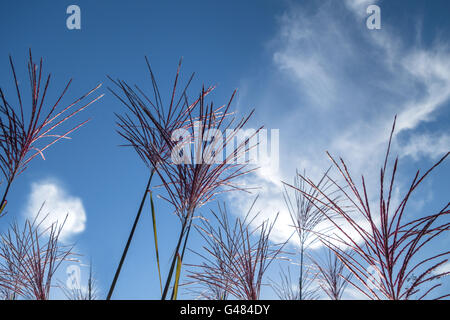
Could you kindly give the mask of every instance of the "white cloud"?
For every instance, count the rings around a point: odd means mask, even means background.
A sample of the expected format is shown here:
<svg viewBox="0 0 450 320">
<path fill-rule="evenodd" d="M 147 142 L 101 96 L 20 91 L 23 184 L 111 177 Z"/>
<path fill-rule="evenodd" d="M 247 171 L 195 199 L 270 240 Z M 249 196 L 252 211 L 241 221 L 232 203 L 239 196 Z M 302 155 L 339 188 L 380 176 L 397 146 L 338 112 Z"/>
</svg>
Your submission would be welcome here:
<svg viewBox="0 0 450 320">
<path fill-rule="evenodd" d="M 416 160 L 423 156 L 427 156 L 433 159 L 436 159 L 444 154 L 449 151 L 450 147 L 450 135 L 446 134 L 435 135 L 429 134 L 415 134 L 410 137 L 409 142 L 405 145 L 401 147 L 401 156 L 410 156 Z"/>
<path fill-rule="evenodd" d="M 68 241 L 71 237 L 84 231 L 86 222 L 86 213 L 81 199 L 68 194 L 61 185 L 55 182 L 45 181 L 43 182 L 33 183 L 31 187 L 31 193 L 28 200 L 26 208 L 26 217 L 35 217 L 38 213 L 44 203 L 44 205 L 39 216 L 42 217 L 47 216 L 42 226 L 44 228 L 48 227 L 53 223 L 62 224 L 67 216 L 61 235 L 61 241 Z"/>
<path fill-rule="evenodd" d="M 257 105 L 259 110 L 273 108 L 265 101 L 283 101 L 279 114 L 267 112 L 267 118 L 262 120 L 267 128 L 280 128 L 280 171 L 276 173 L 265 169 L 254 177 L 246 177 L 246 184 L 259 186 L 261 217 L 272 218 L 280 211 L 279 222 L 274 235 L 275 239 L 287 238 L 292 232 L 278 181 L 290 182 L 296 169 L 306 169 L 309 176 L 316 180 L 330 164 L 325 154 L 326 149 L 337 157 L 343 156 L 355 178 L 365 175 L 370 195 L 378 196 L 379 168 L 382 163 L 394 115 L 398 114 L 396 134 L 403 133 L 409 138 L 406 145 L 394 144 L 392 154 L 411 155 L 415 160 L 420 156 L 435 158 L 449 147 L 449 134 L 435 131 L 432 135 L 425 135 L 417 130 L 418 126 L 436 120 L 436 113 L 450 101 L 450 53 L 447 44 L 436 41 L 427 48 L 417 43 L 408 43 L 397 33 L 395 28 L 384 19 L 382 30 L 372 31 L 367 29 L 362 16 L 366 15 L 366 6 L 377 1 L 349 0 L 343 5 L 334 1 L 323 2 L 314 9 L 293 5 L 279 20 L 279 32 L 270 45 L 273 52 L 273 62 L 279 73 L 272 73 L 267 85 L 267 91 L 260 98 L 253 96 L 248 98 L 252 105 Z M 236 211 L 246 212 L 250 199 L 246 196 L 234 194 Z M 282 83 L 293 96 L 290 100 L 279 98 L 279 92 L 274 88 L 274 83 Z M 349 10 L 357 19 L 349 21 L 342 10 Z M 246 84 L 247 92 L 252 93 L 251 85 Z M 396 197 L 400 197 L 402 190 L 396 190 Z M 401 184 L 401 178 L 396 182 Z"/>
<path fill-rule="evenodd" d="M 415 128 L 420 122 L 433 120 L 431 116 L 434 111 L 450 99 L 450 67 L 449 52 L 442 48 L 438 47 L 432 50 L 415 50 L 401 61 L 403 66 L 411 75 L 410 80 L 415 81 L 424 88 L 425 93 L 421 98 L 407 102 L 403 110 L 399 115 L 399 130 Z"/>
<path fill-rule="evenodd" d="M 378 0 L 345 0 L 345 3 L 347 7 L 351 10 L 359 17 L 367 16 L 366 15 L 366 10 L 369 5 L 372 5 L 377 4 Z"/>
</svg>

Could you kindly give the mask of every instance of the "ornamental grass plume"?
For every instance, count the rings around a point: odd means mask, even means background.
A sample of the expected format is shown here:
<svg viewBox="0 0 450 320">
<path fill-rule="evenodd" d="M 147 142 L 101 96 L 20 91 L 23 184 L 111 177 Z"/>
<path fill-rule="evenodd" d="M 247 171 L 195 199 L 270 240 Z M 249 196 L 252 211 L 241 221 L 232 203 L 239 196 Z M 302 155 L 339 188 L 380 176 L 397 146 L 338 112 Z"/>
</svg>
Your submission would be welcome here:
<svg viewBox="0 0 450 320">
<path fill-rule="evenodd" d="M 152 84 L 154 100 L 150 100 L 146 94 L 137 86 L 132 87 L 122 80 L 113 81 L 123 95 L 113 92 L 127 108 L 128 114 L 118 117 L 119 134 L 127 141 L 126 146 L 132 146 L 150 170 L 150 176 L 143 197 L 108 296 L 110 299 L 137 224 L 147 195 L 153 174 L 157 173 L 168 196 L 161 196 L 173 205 L 175 213 L 180 218 L 181 228 L 169 271 L 164 287 L 161 280 L 162 299 L 166 298 L 173 279 L 175 264 L 183 259 L 194 212 L 220 192 L 244 189 L 231 182 L 252 170 L 245 170 L 247 164 L 236 160 L 252 147 L 252 141 L 258 131 L 237 144 L 236 148 L 219 161 L 219 157 L 228 146 L 233 147 L 237 135 L 248 121 L 253 111 L 247 116 L 238 121 L 229 110 L 234 94 L 226 105 L 215 109 L 212 103 L 208 105 L 205 101 L 206 96 L 212 91 L 212 87 L 202 89 L 197 98 L 190 102 L 186 91 L 193 77 L 192 75 L 179 96 L 177 96 L 177 86 L 181 62 L 179 64 L 169 104 L 165 107 L 161 98 L 155 77 L 146 58 Z M 160 271 L 153 198 L 151 198 L 153 225 L 158 268 Z M 221 133 L 227 131 L 225 139 Z"/>
<path fill-rule="evenodd" d="M 49 88 L 51 75 L 43 74 L 43 59 L 37 64 L 33 61 L 31 50 L 29 51 L 28 72 L 31 90 L 31 105 L 28 109 L 22 93 L 11 55 L 9 58 L 16 90 L 18 106 L 14 107 L 4 91 L 0 87 L 0 168 L 6 184 L 0 204 L 2 211 L 6 204 L 6 198 L 13 180 L 27 168 L 31 160 L 39 155 L 44 159 L 44 151 L 61 139 L 70 139 L 69 135 L 89 121 L 89 119 L 77 124 L 71 129 L 62 133 L 56 133 L 55 130 L 71 118 L 102 97 L 102 94 L 88 102 L 83 102 L 102 85 L 100 84 L 58 112 L 57 108 L 72 83 L 71 78 L 58 98 L 58 99 L 47 108 L 46 98 Z M 80 102 L 82 106 L 77 106 Z"/>
<path fill-rule="evenodd" d="M 124 115 L 116 114 L 117 119 L 118 133 L 127 143 L 121 146 L 132 147 L 150 170 L 154 170 L 154 164 L 160 162 L 167 160 L 171 155 L 167 141 L 171 139 L 172 132 L 183 127 L 188 124 L 188 120 L 191 115 L 192 109 L 196 106 L 199 101 L 198 99 L 190 103 L 188 100 L 187 91 L 194 76 L 193 72 L 187 82 L 182 88 L 178 95 L 179 79 L 182 61 L 179 62 L 174 82 L 171 90 L 171 94 L 169 98 L 170 102 L 166 106 L 162 101 L 156 78 L 152 70 L 147 57 L 145 57 L 146 62 L 149 73 L 153 95 L 153 100 L 137 85 L 131 86 L 125 81 L 117 79 L 113 80 L 110 76 L 109 79 L 114 83 L 117 92 L 110 88 L 109 89 L 125 107 L 127 111 Z M 203 93 L 205 96 L 213 90 L 212 86 Z"/>
<path fill-rule="evenodd" d="M 328 177 L 345 200 L 352 205 L 353 215 L 345 208 L 328 197 L 322 188 L 306 177 L 302 176 L 303 180 L 321 196 L 325 197 L 326 201 L 319 200 L 315 193 L 300 191 L 308 198 L 317 202 L 316 209 L 326 204 L 326 209 L 334 213 L 336 217 L 331 216 L 322 209 L 323 213 L 337 230 L 338 234 L 330 235 L 317 233 L 323 243 L 334 252 L 354 277 L 348 282 L 361 293 L 371 299 L 420 299 L 429 298 L 434 291 L 442 285 L 441 280 L 450 272 L 438 268 L 447 263 L 450 252 L 445 249 L 432 253 L 424 251 L 433 240 L 448 233 L 450 226 L 448 218 L 450 202 L 445 204 L 436 212 L 413 219 L 407 219 L 407 203 L 418 187 L 448 156 L 448 152 L 428 170 L 422 175 L 418 169 L 405 194 L 396 207 L 392 204 L 393 193 L 398 165 L 398 156 L 395 160 L 390 174 L 387 172 L 392 139 L 395 128 L 396 117 L 395 117 L 384 162 L 380 172 L 380 189 L 378 203 L 375 208 L 371 206 L 364 176 L 362 177 L 360 186 L 355 183 L 344 160 L 337 161 L 328 153 L 331 160 L 344 180 L 343 185 Z M 450 296 L 449 294 L 434 295 L 434 299 L 440 299 Z"/>
<path fill-rule="evenodd" d="M 212 212 L 216 225 L 213 225 L 209 219 L 203 218 L 198 228 L 205 242 L 203 247 L 205 254 L 197 253 L 204 261 L 199 265 L 192 265 L 188 277 L 196 284 L 210 289 L 212 287 L 217 292 L 221 292 L 224 298 L 230 296 L 242 300 L 259 300 L 265 273 L 270 265 L 279 255 L 285 244 L 275 245 L 271 244 L 269 239 L 278 215 L 277 215 L 271 224 L 267 219 L 260 224 L 256 224 L 255 220 L 260 213 L 251 214 L 255 201 L 243 219 L 237 217 L 234 223 L 230 222 L 226 207 L 219 208 L 219 213 Z"/>
<path fill-rule="evenodd" d="M 123 80 L 108 78 L 115 84 L 115 89 L 109 88 L 113 95 L 127 108 L 124 114 L 116 114 L 117 120 L 117 133 L 127 142 L 121 146 L 132 147 L 149 169 L 149 177 L 138 210 L 107 296 L 108 301 L 112 296 L 115 287 L 141 215 L 147 196 L 150 192 L 150 186 L 155 172 L 155 168 L 167 161 L 171 154 L 169 141 L 173 132 L 188 125 L 192 110 L 199 103 L 198 99 L 191 102 L 188 101 L 187 91 L 194 76 L 194 72 L 179 93 L 179 79 L 181 67 L 181 59 L 178 66 L 168 105 L 163 103 L 156 79 L 147 57 L 145 57 L 151 83 L 152 99 L 137 85 L 132 86 Z M 155 219 L 153 220 L 154 224 L 155 242 L 156 251 L 158 256 Z M 203 92 L 205 96 L 214 89 L 211 87 Z M 159 256 L 158 258 L 158 270 L 159 268 Z M 151 204 L 153 209 L 153 198 Z M 152 211 L 154 217 L 154 210 Z"/>
<path fill-rule="evenodd" d="M 61 245 L 59 240 L 65 221 L 61 224 L 53 223 L 47 228 L 42 227 L 47 216 L 40 218 L 41 208 L 35 218 L 26 220 L 22 228 L 16 222 L 12 223 L 10 227 L 5 233 L 1 235 L 0 252 L 0 286 L 8 299 L 13 299 L 22 298 L 40 300 L 48 300 L 50 296 L 50 291 L 53 286 L 53 277 L 63 261 L 68 261 L 73 254 L 72 251 L 73 247 Z"/>
<path fill-rule="evenodd" d="M 253 112 L 238 120 L 230 110 L 231 103 L 235 95 L 235 91 L 226 105 L 214 109 L 213 103 L 208 104 L 205 102 L 206 90 L 202 88 L 196 108 L 192 109 L 188 124 L 182 130 L 175 132 L 175 139 L 166 139 L 172 154 L 171 161 L 158 161 L 153 164 L 158 175 L 168 195 L 161 197 L 173 205 L 176 214 L 180 220 L 181 228 L 169 271 L 161 298 L 166 299 L 171 282 L 176 262 L 182 263 L 192 224 L 192 219 L 196 210 L 211 200 L 220 193 L 236 191 L 237 190 L 248 191 L 248 189 L 237 184 L 236 179 L 253 171 L 257 168 L 248 168 L 249 162 L 242 158 L 250 148 L 256 147 L 255 138 L 261 127 L 240 142 L 236 137 L 242 133 L 244 125 L 248 122 Z M 227 132 L 224 138 L 221 132 Z M 238 140 L 235 147 L 234 140 Z"/>
</svg>

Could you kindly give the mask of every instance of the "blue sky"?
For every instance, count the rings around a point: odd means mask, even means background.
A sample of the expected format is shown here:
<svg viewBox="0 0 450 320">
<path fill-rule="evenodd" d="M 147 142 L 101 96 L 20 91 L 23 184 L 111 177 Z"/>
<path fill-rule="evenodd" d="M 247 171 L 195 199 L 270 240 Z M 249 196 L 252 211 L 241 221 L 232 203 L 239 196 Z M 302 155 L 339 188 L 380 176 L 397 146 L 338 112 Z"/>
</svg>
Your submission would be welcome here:
<svg viewBox="0 0 450 320">
<path fill-rule="evenodd" d="M 148 171 L 133 151 L 117 147 L 122 141 L 116 133 L 114 112 L 122 112 L 124 107 L 106 90 L 111 84 L 105 77 L 110 75 L 144 86 L 149 83 L 143 56 L 149 57 L 163 94 L 168 99 L 178 60 L 183 57 L 183 80 L 196 71 L 193 93 L 203 84 L 218 84 L 214 97 L 216 104 L 224 103 L 235 88 L 239 90 L 235 106 L 240 114 L 256 107 L 256 113 L 250 125 L 280 129 L 280 171 L 263 170 L 245 181 L 259 186 L 263 217 L 272 218 L 278 210 L 283 213 L 273 238 L 279 241 L 287 231 L 285 210 L 280 193 L 280 180 L 290 181 L 296 168 L 305 169 L 315 177 L 329 166 L 324 150 L 344 157 L 351 163 L 355 177 L 363 172 L 374 185 L 371 189 L 376 193 L 376 178 L 394 115 L 400 115 L 394 149 L 402 161 L 401 187 L 418 167 L 425 168 L 450 148 L 450 47 L 448 14 L 450 7 L 449 1 L 268 1 L 194 1 L 96 1 L 17 1 L 0 4 L 0 39 L 0 84 L 5 91 L 13 93 L 7 54 L 12 54 L 20 78 L 25 79 L 27 51 L 30 46 L 35 57 L 44 57 L 44 68 L 53 75 L 52 93 L 56 96 L 70 77 L 75 78 L 65 103 L 103 82 L 100 92 L 106 95 L 76 118 L 80 121 L 88 117 L 94 120 L 72 135 L 73 139 L 48 149 L 45 161 L 35 159 L 28 170 L 16 180 L 9 196 L 8 215 L 5 219 L 22 218 L 29 210 L 31 199 L 44 197 L 41 192 L 33 192 L 33 185 L 58 186 L 53 197 L 86 218 L 78 221 L 68 239 L 74 241 L 85 262 L 92 258 L 95 274 L 103 294 L 107 291 L 147 179 Z M 158 289 L 148 209 L 138 229 L 115 293 L 115 298 L 158 298 Z M 426 197 L 418 199 L 414 210 L 435 209 L 448 201 L 449 164 L 445 162 L 438 171 L 424 186 Z M 171 231 L 177 221 L 163 201 L 157 203 L 161 250 L 166 252 L 175 246 Z M 367 5 L 374 2 L 382 8 L 382 30 L 368 30 L 365 25 Z M 81 7 L 81 30 L 67 30 L 66 25 L 66 7 L 75 3 Z M 234 193 L 232 207 L 237 214 L 248 206 L 249 198 Z M 195 234 L 190 244 L 197 250 L 201 244 Z M 167 254 L 163 259 L 165 270 L 170 258 Z M 278 270 L 275 265 L 270 272 L 274 278 Z M 272 297 L 270 290 L 264 290 L 265 297 Z M 447 248 L 449 239 L 440 245 Z"/>
</svg>

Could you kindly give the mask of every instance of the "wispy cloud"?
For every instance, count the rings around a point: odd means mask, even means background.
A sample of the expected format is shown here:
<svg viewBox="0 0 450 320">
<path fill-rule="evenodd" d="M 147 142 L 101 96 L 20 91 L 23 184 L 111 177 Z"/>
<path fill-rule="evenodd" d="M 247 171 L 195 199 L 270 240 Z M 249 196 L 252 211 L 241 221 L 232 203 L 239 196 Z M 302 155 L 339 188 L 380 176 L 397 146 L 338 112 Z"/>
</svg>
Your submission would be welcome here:
<svg viewBox="0 0 450 320">
<path fill-rule="evenodd" d="M 347 7 L 358 17 L 364 17 L 366 14 L 367 7 L 370 5 L 377 4 L 379 0 L 345 0 L 344 2 Z"/>
<path fill-rule="evenodd" d="M 411 136 L 409 140 L 405 145 L 401 147 L 401 152 L 402 156 L 410 156 L 414 159 L 417 160 L 423 157 L 429 157 L 433 159 L 437 159 L 450 149 L 450 135 L 443 133 L 441 134 L 415 134 Z"/>
<path fill-rule="evenodd" d="M 404 145 L 396 143 L 394 152 L 417 159 L 424 156 L 434 158 L 449 150 L 449 132 L 431 132 L 426 135 L 417 127 L 436 121 L 436 113 L 450 101 L 450 51 L 447 43 L 436 41 L 428 47 L 406 41 L 399 30 L 382 19 L 382 30 L 368 30 L 365 24 L 366 8 L 377 1 L 349 0 L 344 2 L 326 1 L 312 8 L 294 4 L 279 19 L 279 32 L 270 45 L 273 52 L 273 64 L 279 72 L 268 77 L 267 90 L 261 99 L 250 95 L 252 86 L 247 84 L 248 99 L 261 110 L 272 108 L 266 101 L 280 101 L 278 90 L 270 90 L 277 76 L 291 93 L 291 99 L 282 98 L 280 109 L 289 110 L 288 114 L 280 114 L 281 119 L 273 116 L 273 112 L 265 119 L 267 128 L 276 125 L 280 128 L 280 172 L 267 175 L 267 171 L 244 182 L 261 186 L 260 192 L 262 217 L 272 217 L 279 211 L 281 215 L 274 236 L 280 238 L 290 235 L 289 219 L 281 195 L 281 188 L 277 181 L 282 180 L 290 182 L 296 168 L 302 170 L 306 168 L 309 176 L 318 177 L 330 164 L 325 155 L 326 150 L 337 156 L 343 156 L 349 165 L 354 176 L 365 174 L 370 190 L 375 191 L 378 181 L 379 168 L 384 155 L 394 115 L 398 115 L 396 135 L 401 133 L 408 143 Z M 236 209 L 244 213 L 249 201 L 244 196 L 234 201 Z M 353 15 L 356 19 L 347 19 Z M 416 32 L 416 27 L 409 32 Z"/>
<path fill-rule="evenodd" d="M 31 187 L 31 193 L 28 200 L 25 213 L 29 217 L 35 217 L 41 208 L 40 218 L 47 216 L 42 225 L 43 229 L 54 223 L 62 224 L 66 219 L 61 235 L 61 241 L 68 241 L 71 237 L 84 231 L 86 222 L 86 213 L 81 199 L 67 193 L 59 183 L 51 181 L 34 182 Z"/>
</svg>

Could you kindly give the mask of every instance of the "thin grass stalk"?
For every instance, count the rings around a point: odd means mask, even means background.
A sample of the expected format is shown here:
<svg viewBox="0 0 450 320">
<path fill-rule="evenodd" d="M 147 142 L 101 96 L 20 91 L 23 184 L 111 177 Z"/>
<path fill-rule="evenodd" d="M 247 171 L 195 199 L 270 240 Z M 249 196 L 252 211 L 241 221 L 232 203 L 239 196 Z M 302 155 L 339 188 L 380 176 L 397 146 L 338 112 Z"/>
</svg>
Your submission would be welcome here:
<svg viewBox="0 0 450 320">
<path fill-rule="evenodd" d="M 7 203 L 6 202 L 6 198 L 8 194 L 12 181 L 13 180 L 8 180 L 6 187 L 3 194 L 2 199 L 0 203 L 0 218 L 2 215 L 2 213 Z"/>
<path fill-rule="evenodd" d="M 172 281 L 173 274 L 176 262 L 177 262 L 177 258 L 179 257 L 179 251 L 184 238 L 185 239 L 185 243 L 187 243 L 187 238 L 186 233 L 188 236 L 187 227 L 188 219 L 192 219 L 192 213 L 188 213 L 186 219 L 185 219 L 183 224 L 179 235 L 178 240 L 174 253 L 169 271 L 166 280 L 163 293 L 161 299 L 161 300 L 165 300 Z"/>
<path fill-rule="evenodd" d="M 182 261 L 180 256 L 177 252 L 176 258 L 177 256 L 177 266 L 176 270 L 174 288 L 172 298 L 172 300 L 177 300 L 178 290 L 180 277 L 181 271 Z"/>
<path fill-rule="evenodd" d="M 180 257 L 180 261 L 181 263 L 183 262 L 186 249 L 190 233 L 192 226 L 193 219 L 191 217 L 189 224 L 187 228 L 186 237 L 185 235 L 183 246 Z M 173 288 L 172 297 L 174 296 L 175 287 Z M 180 267 L 181 269 L 181 264 Z M 178 253 L 177 254 L 178 256 Z M 181 271 L 180 272 L 181 274 Z"/>
<path fill-rule="evenodd" d="M 162 279 L 161 275 L 160 262 L 158 244 L 157 230 L 156 221 L 156 216 L 154 203 L 153 199 L 153 195 L 151 191 L 149 191 L 150 193 L 151 212 L 152 216 L 152 221 L 154 236 L 155 253 L 156 257 L 158 272 L 158 276 L 160 285 L 161 295 L 163 291 L 162 286 Z"/>
<path fill-rule="evenodd" d="M 121 257 L 112 282 L 109 290 L 107 296 L 106 300 L 110 300 L 114 292 L 115 287 L 121 271 L 124 262 L 127 255 L 128 250 L 131 243 L 138 223 L 142 212 L 147 195 L 149 191 L 150 185 L 154 174 L 154 170 L 152 170 L 148 181 L 143 194 L 139 208 L 137 212 L 136 217 L 133 224 Z"/>
<path fill-rule="evenodd" d="M 89 267 L 88 290 L 88 297 L 87 295 L 88 300 L 92 300 L 96 299 L 94 285 L 93 273 L 92 266 L 92 260 Z"/>
</svg>

